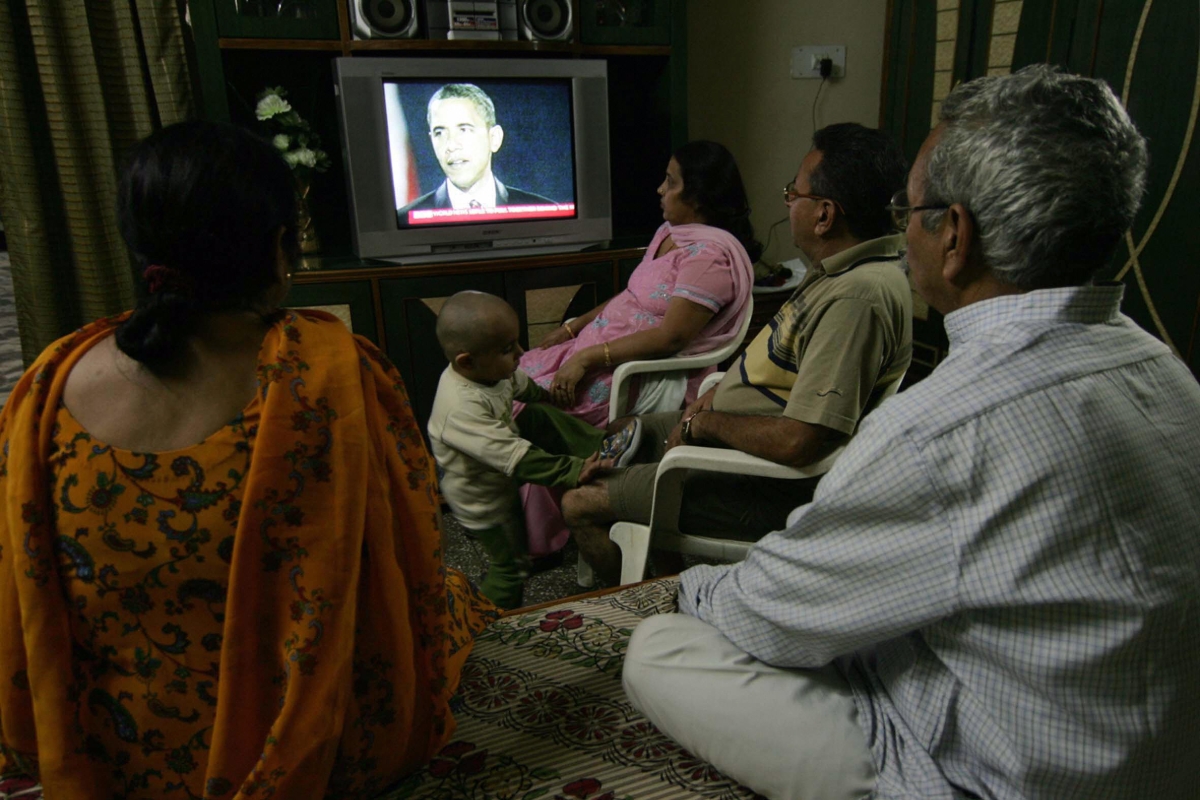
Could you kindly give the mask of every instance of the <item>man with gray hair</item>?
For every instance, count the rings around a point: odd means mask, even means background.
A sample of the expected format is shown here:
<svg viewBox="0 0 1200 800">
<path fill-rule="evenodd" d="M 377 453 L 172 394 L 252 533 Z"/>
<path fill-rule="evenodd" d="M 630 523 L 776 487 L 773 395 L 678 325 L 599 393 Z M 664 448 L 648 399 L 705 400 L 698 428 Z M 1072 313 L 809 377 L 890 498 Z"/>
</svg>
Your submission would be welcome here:
<svg viewBox="0 0 1200 800">
<path fill-rule="evenodd" d="M 678 614 L 650 618 L 634 631 L 623 676 L 630 700 L 685 747 L 768 797 L 987 798 L 1193 798 L 1197 789 L 1188 767 L 1200 749 L 1200 466 L 1200 386 L 1173 352 L 1120 313 L 1121 285 L 1092 283 L 1134 220 L 1145 184 L 1146 145 L 1106 83 L 1033 66 L 1010 76 L 981 78 L 954 89 L 891 209 L 907 238 L 907 255 L 916 289 L 944 316 L 951 352 L 931 376 L 874 411 L 808 505 L 794 511 L 788 528 L 764 538 L 740 565 L 688 569 L 681 577 Z"/>
<path fill-rule="evenodd" d="M 431 145 L 446 178 L 436 189 L 423 195 L 397 211 L 398 223 L 408 225 L 408 211 L 418 209 L 464 209 L 543 204 L 552 202 L 543 196 L 505 185 L 496 178 L 492 171 L 492 158 L 504 141 L 504 130 L 497 122 L 494 103 L 484 91 L 474 84 L 445 84 L 431 97 L 426 111 Z"/>
</svg>

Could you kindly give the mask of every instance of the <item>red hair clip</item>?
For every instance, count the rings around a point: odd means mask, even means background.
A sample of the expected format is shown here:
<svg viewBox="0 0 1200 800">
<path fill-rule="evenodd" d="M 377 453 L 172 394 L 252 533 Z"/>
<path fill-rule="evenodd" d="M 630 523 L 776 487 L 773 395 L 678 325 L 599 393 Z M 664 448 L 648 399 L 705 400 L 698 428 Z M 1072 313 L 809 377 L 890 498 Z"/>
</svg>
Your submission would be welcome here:
<svg viewBox="0 0 1200 800">
<path fill-rule="evenodd" d="M 176 269 L 162 265 L 155 264 L 149 266 L 144 270 L 143 277 L 147 284 L 147 291 L 151 294 L 155 294 L 167 288 L 182 289 L 187 285 L 187 277 Z"/>
</svg>

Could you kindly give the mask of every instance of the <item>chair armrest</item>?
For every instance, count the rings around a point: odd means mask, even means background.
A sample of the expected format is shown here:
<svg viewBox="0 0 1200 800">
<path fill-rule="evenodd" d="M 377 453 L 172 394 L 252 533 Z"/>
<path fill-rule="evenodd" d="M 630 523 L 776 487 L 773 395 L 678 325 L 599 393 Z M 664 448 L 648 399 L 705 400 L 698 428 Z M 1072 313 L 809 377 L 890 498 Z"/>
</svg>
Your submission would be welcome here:
<svg viewBox="0 0 1200 800">
<path fill-rule="evenodd" d="M 722 360 L 721 353 L 714 351 L 687 356 L 676 356 L 660 359 L 640 360 L 630 361 L 618 365 L 614 371 L 614 382 L 634 374 L 652 372 L 660 372 L 700 368 L 715 364 Z"/>
<path fill-rule="evenodd" d="M 706 375 L 700 384 L 697 394 L 698 397 L 703 395 L 716 386 L 723 378 L 726 373 L 721 371 L 716 371 Z"/>
<path fill-rule="evenodd" d="M 722 349 L 688 356 L 677 356 L 661 359 L 639 360 L 626 362 L 617 366 L 613 374 L 608 417 L 610 422 L 627 412 L 630 379 L 636 374 L 688 370 L 705 367 L 719 363 L 727 356 Z"/>
<path fill-rule="evenodd" d="M 627 412 L 629 385 L 628 379 L 633 375 L 640 373 L 695 369 L 717 364 L 729 357 L 738 349 L 745 337 L 751 323 L 754 305 L 752 295 L 747 299 L 739 329 L 731 339 L 719 348 L 703 353 L 685 356 L 676 356 L 663 359 L 629 361 L 618 366 L 613 374 L 610 396 L 608 421 L 612 421 Z"/>
<path fill-rule="evenodd" d="M 780 464 L 733 449 L 683 445 L 672 449 L 663 457 L 656 474 L 656 480 L 666 472 L 678 469 L 695 469 L 716 472 L 785 479 L 801 479 L 819 476 L 828 471 L 842 448 L 837 449 L 821 460 L 804 467 L 794 467 Z"/>
<path fill-rule="evenodd" d="M 682 502 L 683 481 L 689 470 L 694 470 L 782 479 L 802 479 L 820 476 L 829 470 L 844 446 L 838 448 L 821 460 L 802 468 L 783 465 L 733 449 L 680 445 L 668 451 L 660 462 L 654 478 L 654 490 L 650 526 L 654 536 L 678 534 L 679 513 Z"/>
</svg>

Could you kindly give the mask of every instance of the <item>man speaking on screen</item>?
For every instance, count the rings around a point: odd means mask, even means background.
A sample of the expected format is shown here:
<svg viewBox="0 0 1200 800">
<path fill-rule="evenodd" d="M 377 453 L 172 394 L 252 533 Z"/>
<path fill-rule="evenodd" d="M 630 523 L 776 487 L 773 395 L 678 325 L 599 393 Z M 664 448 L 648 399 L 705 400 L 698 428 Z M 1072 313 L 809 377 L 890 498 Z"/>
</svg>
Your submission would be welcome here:
<svg viewBox="0 0 1200 800">
<path fill-rule="evenodd" d="M 496 123 L 495 107 L 490 97 L 477 86 L 467 83 L 453 83 L 442 86 L 429 100 L 427 112 L 430 141 L 446 179 L 434 190 L 421 196 L 397 211 L 400 224 L 408 224 L 408 211 L 422 209 L 455 209 L 490 208 L 551 203 L 547 198 L 512 187 L 505 186 L 492 172 L 492 157 L 500 148 L 504 139 L 504 129 Z"/>
</svg>

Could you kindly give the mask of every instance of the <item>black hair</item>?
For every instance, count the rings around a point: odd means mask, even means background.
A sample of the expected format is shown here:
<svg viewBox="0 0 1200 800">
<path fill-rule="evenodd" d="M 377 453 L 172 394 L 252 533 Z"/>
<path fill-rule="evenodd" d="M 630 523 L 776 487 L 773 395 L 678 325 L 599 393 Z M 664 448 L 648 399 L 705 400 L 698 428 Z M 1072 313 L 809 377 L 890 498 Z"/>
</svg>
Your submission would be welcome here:
<svg viewBox="0 0 1200 800">
<path fill-rule="evenodd" d="M 299 256 L 296 189 L 291 170 L 271 143 L 246 130 L 229 124 L 190 120 L 165 127 L 136 144 L 127 158 L 118 183 L 117 214 L 120 231 L 130 249 L 139 275 L 151 264 L 166 268 L 169 277 L 157 291 L 141 296 L 133 312 L 115 334 L 120 351 L 153 369 L 164 367 L 179 351 L 198 320 L 206 313 L 257 308 L 265 292 L 276 283 L 276 236 L 283 227 L 282 246 L 290 261 Z"/>
<path fill-rule="evenodd" d="M 846 221 L 852 235 L 859 240 L 873 239 L 893 232 L 894 225 L 886 208 L 896 192 L 905 186 L 908 170 L 907 161 L 895 140 L 884 131 L 865 127 L 857 123 L 839 123 L 817 130 L 813 137 L 813 148 L 823 155 L 810 177 L 811 193 L 838 201 L 844 210 Z"/>
<path fill-rule="evenodd" d="M 672 156 L 679 165 L 683 183 L 681 195 L 684 200 L 693 205 L 706 224 L 726 230 L 740 241 L 753 263 L 762 255 L 763 247 L 755 238 L 750 218 L 750 207 L 740 172 L 732 155 L 724 146 L 716 142 L 699 140 L 686 143 L 676 150 Z"/>
</svg>

